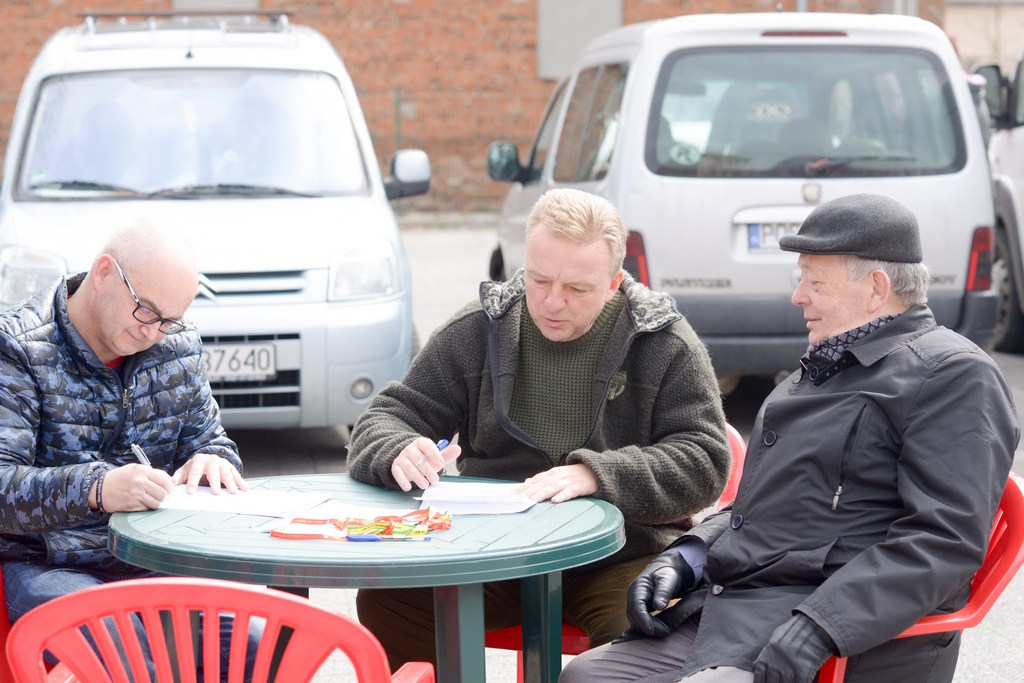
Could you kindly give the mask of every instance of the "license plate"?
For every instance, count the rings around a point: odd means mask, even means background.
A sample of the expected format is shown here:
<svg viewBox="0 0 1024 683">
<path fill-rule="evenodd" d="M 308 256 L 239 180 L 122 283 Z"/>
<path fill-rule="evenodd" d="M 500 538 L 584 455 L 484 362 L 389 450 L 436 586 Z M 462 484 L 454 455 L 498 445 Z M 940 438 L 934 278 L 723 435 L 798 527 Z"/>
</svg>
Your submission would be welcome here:
<svg viewBox="0 0 1024 683">
<path fill-rule="evenodd" d="M 276 364 L 275 347 L 271 344 L 210 344 L 204 346 L 202 353 L 203 366 L 210 381 L 230 382 L 253 381 L 269 379 L 276 375 Z"/>
<path fill-rule="evenodd" d="M 778 241 L 780 237 L 796 233 L 799 229 L 801 223 L 781 222 L 774 223 L 748 223 L 748 248 L 750 252 L 779 251 Z"/>
</svg>

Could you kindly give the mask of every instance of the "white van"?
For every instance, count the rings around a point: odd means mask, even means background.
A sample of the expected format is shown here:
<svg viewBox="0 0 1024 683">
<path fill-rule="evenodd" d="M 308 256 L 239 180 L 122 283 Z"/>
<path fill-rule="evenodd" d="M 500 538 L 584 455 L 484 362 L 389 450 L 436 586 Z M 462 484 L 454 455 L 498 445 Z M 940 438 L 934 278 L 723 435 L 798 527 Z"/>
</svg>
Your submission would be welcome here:
<svg viewBox="0 0 1024 683">
<path fill-rule="evenodd" d="M 997 64 L 990 64 L 978 67 L 976 71 L 983 76 L 987 112 L 991 114 L 992 130 L 989 146 L 989 154 L 992 167 L 995 198 L 995 252 L 993 270 L 994 285 L 999 293 L 994 347 L 997 351 L 1024 353 L 1024 239 L 1024 155 L 1020 154 L 1024 146 L 1024 52 L 1022 52 L 1011 74 L 1005 78 Z"/>
<path fill-rule="evenodd" d="M 188 315 L 203 335 L 208 376 L 228 427 L 311 427 L 352 424 L 378 389 L 403 376 L 415 347 L 409 271 L 389 199 L 427 192 L 430 176 L 429 160 L 421 150 L 400 150 L 392 160 L 392 176 L 382 179 L 353 84 L 336 52 L 316 30 L 289 24 L 286 14 L 157 13 L 90 13 L 79 26 L 58 31 L 45 45 L 25 78 L 7 147 L 0 203 L 0 306 L 16 303 L 56 277 L 85 270 L 112 230 L 143 216 L 179 229 L 196 251 L 202 276 L 200 290 Z"/>
<path fill-rule="evenodd" d="M 631 231 L 626 268 L 652 288 L 672 294 L 708 347 L 724 390 L 728 391 L 742 375 L 772 375 L 795 367 L 807 344 L 802 311 L 789 302 L 797 278 L 796 255 L 778 250 L 778 237 L 795 231 L 814 206 L 843 195 L 866 192 L 891 196 L 914 210 L 920 221 L 925 259 L 934 274 L 929 300 L 939 322 L 986 346 L 993 332 L 995 298 L 991 288 L 993 200 L 983 135 L 965 77 L 950 41 L 936 25 L 913 17 L 827 13 L 767 13 L 687 16 L 626 26 L 596 39 L 585 48 L 569 76 L 557 86 L 525 162 L 512 142 L 494 142 L 487 153 L 490 177 L 513 182 L 500 214 L 499 243 L 491 261 L 491 278 L 505 278 L 523 263 L 525 218 L 536 199 L 551 186 L 575 187 L 607 197 L 620 208 Z"/>
</svg>

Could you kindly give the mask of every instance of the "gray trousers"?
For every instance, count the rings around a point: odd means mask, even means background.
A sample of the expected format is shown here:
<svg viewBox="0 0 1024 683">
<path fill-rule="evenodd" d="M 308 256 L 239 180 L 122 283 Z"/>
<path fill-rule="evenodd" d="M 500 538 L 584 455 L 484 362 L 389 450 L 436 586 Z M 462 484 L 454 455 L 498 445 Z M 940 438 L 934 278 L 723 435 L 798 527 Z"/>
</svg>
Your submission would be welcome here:
<svg viewBox="0 0 1024 683">
<path fill-rule="evenodd" d="M 642 638 L 619 643 L 613 642 L 590 650 L 576 657 L 567 664 L 559 679 L 559 683 L 592 683 L 597 680 L 606 683 L 622 683 L 633 682 L 658 683 L 752 683 L 753 673 L 732 667 L 720 667 L 704 670 L 683 679 L 679 673 L 691 651 L 696 634 L 698 621 L 690 619 L 664 639 Z"/>
</svg>

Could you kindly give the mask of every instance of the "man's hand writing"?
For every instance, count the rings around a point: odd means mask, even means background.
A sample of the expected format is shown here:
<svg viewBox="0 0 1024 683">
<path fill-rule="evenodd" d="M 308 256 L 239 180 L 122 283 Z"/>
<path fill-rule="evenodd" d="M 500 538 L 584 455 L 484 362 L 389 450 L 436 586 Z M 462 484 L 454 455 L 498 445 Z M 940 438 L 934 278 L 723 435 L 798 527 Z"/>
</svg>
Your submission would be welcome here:
<svg viewBox="0 0 1024 683">
<path fill-rule="evenodd" d="M 219 494 L 222 488 L 231 493 L 249 490 L 242 476 L 231 462 L 219 456 L 209 453 L 197 453 L 173 474 L 172 480 L 174 485 L 187 484 L 187 493 L 194 494 L 204 477 L 213 494 Z"/>
<path fill-rule="evenodd" d="M 174 486 L 172 479 L 166 472 L 139 464 L 129 464 L 110 470 L 105 476 L 103 482 L 102 501 L 105 512 L 138 511 L 157 508 L 162 500 L 173 490 Z M 95 486 L 90 494 L 90 503 L 95 502 Z"/>
<path fill-rule="evenodd" d="M 436 443 L 425 437 L 418 437 L 403 449 L 392 463 L 391 472 L 396 482 L 403 491 L 410 491 L 413 485 L 424 490 L 441 479 L 439 473 L 447 463 L 456 459 L 461 453 L 461 448 L 456 444 L 450 444 L 439 450 Z"/>
<path fill-rule="evenodd" d="M 591 495 L 598 492 L 599 484 L 591 469 L 582 463 L 555 467 L 527 478 L 523 484 L 517 488 L 514 492 L 522 494 L 537 502 L 549 500 L 554 503 L 560 503 L 577 497 Z"/>
</svg>

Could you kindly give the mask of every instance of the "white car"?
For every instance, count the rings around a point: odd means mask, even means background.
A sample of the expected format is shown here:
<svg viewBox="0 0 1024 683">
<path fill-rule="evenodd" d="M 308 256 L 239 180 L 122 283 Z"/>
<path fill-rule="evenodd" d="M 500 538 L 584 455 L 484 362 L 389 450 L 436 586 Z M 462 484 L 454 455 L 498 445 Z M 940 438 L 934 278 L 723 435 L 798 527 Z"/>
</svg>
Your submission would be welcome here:
<svg viewBox="0 0 1024 683">
<path fill-rule="evenodd" d="M 1012 80 L 1004 77 L 998 65 L 985 65 L 977 68 L 976 72 L 984 77 L 985 108 L 991 117 L 992 129 L 989 147 L 995 197 L 996 229 L 996 246 L 993 276 L 999 296 L 997 321 L 994 347 L 997 351 L 1024 353 L 1024 243 L 1022 239 L 1024 224 L 1024 139 L 1024 77 L 1021 58 L 1014 70 Z"/>
<path fill-rule="evenodd" d="M 939 322 L 984 346 L 992 338 L 996 297 L 991 286 L 993 206 L 990 175 L 982 131 L 964 73 L 949 39 L 934 24 L 910 16 L 803 13 L 692 15 L 626 26 L 596 38 L 583 50 L 569 76 L 556 88 L 528 156 L 522 160 L 513 142 L 494 142 L 487 156 L 491 178 L 512 182 L 501 212 L 497 248 L 491 260 L 491 277 L 505 278 L 523 263 L 525 218 L 538 196 L 551 187 L 572 187 L 604 196 L 619 207 L 631 232 L 625 265 L 641 282 L 672 295 L 707 346 L 725 391 L 743 375 L 773 375 L 794 369 L 808 342 L 804 319 L 789 299 L 796 279 L 796 255 L 778 250 L 778 237 L 793 232 L 816 205 L 844 195 L 866 193 L 886 194 L 914 210 L 921 227 L 924 256 L 934 275 L 928 301 Z"/>
<path fill-rule="evenodd" d="M 203 335 L 208 376 L 228 427 L 314 427 L 352 424 L 379 388 L 403 376 L 415 349 L 410 274 L 389 199 L 428 191 L 430 163 L 421 150 L 399 150 L 392 161 L 392 175 L 382 179 L 354 87 L 340 58 L 322 34 L 288 22 L 286 15 L 162 14 L 92 14 L 79 26 L 60 30 L 45 44 L 24 81 L 9 140 L 0 195 L 0 300 L 5 307 L 21 300 L 57 276 L 86 270 L 112 229 L 143 216 L 179 229 L 197 253 L 202 285 L 188 315 Z"/>
</svg>

